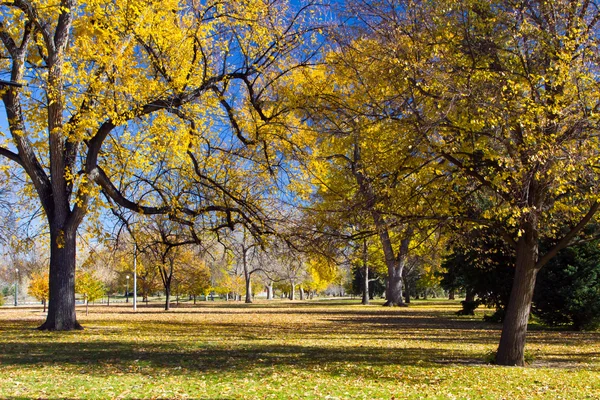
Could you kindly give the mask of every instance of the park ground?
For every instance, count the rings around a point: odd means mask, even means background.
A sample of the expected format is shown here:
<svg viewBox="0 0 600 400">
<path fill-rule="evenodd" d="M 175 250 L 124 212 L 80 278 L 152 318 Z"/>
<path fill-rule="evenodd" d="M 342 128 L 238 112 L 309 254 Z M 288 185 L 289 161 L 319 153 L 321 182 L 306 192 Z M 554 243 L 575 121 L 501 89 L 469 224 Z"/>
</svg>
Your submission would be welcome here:
<svg viewBox="0 0 600 400">
<path fill-rule="evenodd" d="M 238 303 L 208 302 L 197 306 L 185 305 L 165 313 L 158 306 L 140 307 L 136 313 L 124 305 L 110 307 L 92 306 L 87 317 L 83 309 L 77 312 L 85 331 L 52 333 L 34 330 L 45 319 L 39 307 L 0 307 L 0 399 L 107 399 L 305 399 L 480 399 L 600 399 L 600 332 L 578 332 L 542 329 L 534 324 L 530 328 L 527 347 L 528 366 L 524 368 L 502 367 L 489 364 L 499 339 L 500 325 L 482 322 L 480 313 L 474 317 L 458 317 L 454 314 L 460 307 L 459 301 L 416 301 L 408 308 L 384 308 L 379 305 L 362 306 L 355 300 L 323 300 L 303 302 L 275 301 L 247 305 Z"/>
</svg>

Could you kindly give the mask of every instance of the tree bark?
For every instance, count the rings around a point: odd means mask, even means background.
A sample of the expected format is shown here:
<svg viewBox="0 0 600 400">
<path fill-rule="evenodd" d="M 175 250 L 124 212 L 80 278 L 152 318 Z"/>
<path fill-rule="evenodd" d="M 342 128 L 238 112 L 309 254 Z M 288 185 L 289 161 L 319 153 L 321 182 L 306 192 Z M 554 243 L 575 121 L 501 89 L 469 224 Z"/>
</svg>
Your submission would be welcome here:
<svg viewBox="0 0 600 400">
<path fill-rule="evenodd" d="M 299 289 L 300 296 L 300 300 L 304 300 L 305 298 L 305 294 L 304 290 L 302 286 L 300 286 Z"/>
<path fill-rule="evenodd" d="M 267 286 L 267 300 L 272 300 L 274 296 L 273 295 L 273 282 L 269 282 L 269 284 Z"/>
<path fill-rule="evenodd" d="M 166 299 L 165 304 L 165 311 L 169 311 L 170 309 L 170 285 L 165 287 L 165 295 Z"/>
<path fill-rule="evenodd" d="M 388 268 L 388 278 L 386 288 L 386 301 L 383 306 L 400 306 L 404 305 L 403 299 L 402 282 L 402 278 L 397 268 Z"/>
<path fill-rule="evenodd" d="M 403 300 L 403 293 L 402 289 L 403 283 L 402 275 L 407 260 L 410 241 L 412 234 L 412 229 L 408 227 L 400 243 L 398 254 L 399 255 L 395 256 L 387 228 L 381 222 L 377 223 L 379 234 L 385 257 L 386 264 L 388 268 L 388 278 L 386 288 L 386 301 L 383 306 L 406 306 Z M 372 214 L 377 222 L 376 213 Z"/>
<path fill-rule="evenodd" d="M 76 255 L 76 235 L 74 230 L 67 231 L 51 226 L 50 233 L 51 246 L 50 253 L 49 296 L 48 312 L 46 320 L 38 329 L 42 330 L 59 331 L 65 331 L 77 329 L 83 329 L 76 319 L 75 302 L 75 277 Z"/>
<path fill-rule="evenodd" d="M 500 365 L 517 366 L 523 366 L 527 327 L 536 279 L 539 269 L 536 265 L 538 257 L 538 245 L 536 235 L 526 234 L 519 239 L 517 247 L 515 275 L 503 325 L 501 337 L 496 357 L 496 363 Z"/>
<path fill-rule="evenodd" d="M 293 281 L 291 281 L 291 291 L 289 297 L 290 300 L 295 300 L 295 282 Z"/>
<path fill-rule="evenodd" d="M 471 288 L 467 288 L 466 290 L 465 299 L 466 302 L 471 302 L 475 301 L 475 293 Z"/>
<path fill-rule="evenodd" d="M 246 274 L 246 284 L 245 303 L 252 303 L 252 295 L 251 280 L 251 276 L 250 274 Z"/>
</svg>

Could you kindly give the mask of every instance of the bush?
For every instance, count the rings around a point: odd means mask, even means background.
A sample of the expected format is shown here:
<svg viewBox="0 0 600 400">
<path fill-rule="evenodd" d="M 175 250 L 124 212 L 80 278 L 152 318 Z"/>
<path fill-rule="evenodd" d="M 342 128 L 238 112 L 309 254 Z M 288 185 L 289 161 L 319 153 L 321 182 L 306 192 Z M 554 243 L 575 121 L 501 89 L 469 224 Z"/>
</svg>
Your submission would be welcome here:
<svg viewBox="0 0 600 400">
<path fill-rule="evenodd" d="M 562 250 L 539 272 L 534 297 L 533 312 L 545 323 L 552 326 L 568 325 L 577 330 L 596 329 L 600 324 L 600 241 L 595 241 Z"/>
</svg>

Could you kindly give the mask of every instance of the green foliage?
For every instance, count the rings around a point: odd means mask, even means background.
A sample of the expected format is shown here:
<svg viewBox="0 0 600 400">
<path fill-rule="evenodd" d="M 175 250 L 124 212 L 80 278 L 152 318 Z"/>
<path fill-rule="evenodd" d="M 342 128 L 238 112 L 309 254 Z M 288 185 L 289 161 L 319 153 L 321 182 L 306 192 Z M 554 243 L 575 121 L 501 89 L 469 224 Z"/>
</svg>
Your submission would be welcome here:
<svg viewBox="0 0 600 400">
<path fill-rule="evenodd" d="M 550 325 L 561 325 L 568 324 L 578 330 L 597 328 L 600 324 L 600 241 L 595 241 L 563 250 L 539 272 L 534 297 L 533 312 L 544 322 Z"/>
<path fill-rule="evenodd" d="M 599 240 L 564 249 L 539 272 L 534 294 L 532 311 L 545 323 L 551 326 L 570 325 L 577 330 L 597 328 L 600 323 L 600 258 Z M 459 313 L 470 316 L 480 302 L 496 308 L 496 313 L 484 318 L 489 322 L 501 322 L 509 299 L 514 270 L 511 266 L 513 250 L 492 234 L 491 230 L 478 230 L 469 235 L 469 246 L 459 245 L 455 246 L 451 255 L 446 258 L 443 265 L 446 271 L 442 274 L 442 286 L 446 289 L 463 289 L 476 295 L 479 299 L 463 302 L 463 310 Z"/>
<path fill-rule="evenodd" d="M 441 267 L 445 270 L 442 274 L 441 285 L 445 290 L 463 290 L 476 296 L 479 300 L 466 302 L 462 311 L 465 315 L 470 315 L 477 305 L 482 303 L 489 307 L 496 307 L 497 315 L 501 315 L 509 300 L 514 271 L 514 250 L 496 237 L 491 229 L 481 229 L 473 231 L 452 246 L 453 252 L 444 261 Z"/>
<path fill-rule="evenodd" d="M 87 301 L 92 302 L 100 298 L 105 295 L 105 288 L 103 283 L 91 272 L 79 272 L 76 277 L 76 286 L 75 291 L 80 294 L 84 296 Z"/>
</svg>

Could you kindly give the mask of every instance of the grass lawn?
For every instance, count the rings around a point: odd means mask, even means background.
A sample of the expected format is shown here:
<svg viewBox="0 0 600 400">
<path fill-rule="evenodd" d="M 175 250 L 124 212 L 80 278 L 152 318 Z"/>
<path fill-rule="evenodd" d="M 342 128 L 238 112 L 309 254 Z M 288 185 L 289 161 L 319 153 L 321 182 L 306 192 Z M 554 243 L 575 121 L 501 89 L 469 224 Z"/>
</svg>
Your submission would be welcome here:
<svg viewBox="0 0 600 400">
<path fill-rule="evenodd" d="M 471 398 L 510 399 L 600 399 L 600 332 L 544 331 L 531 326 L 526 349 L 532 361 L 527 368 L 498 367 L 486 363 L 499 340 L 500 325 L 483 323 L 479 318 L 455 317 L 460 303 L 452 301 L 416 301 L 408 308 L 386 308 L 376 305 L 364 306 L 348 301 L 277 302 L 252 304 L 204 302 L 195 307 L 185 305 L 166 313 L 156 306 L 139 308 L 137 313 L 126 307 L 90 307 L 89 317 L 80 309 L 78 319 L 87 329 L 76 332 L 51 333 L 34 330 L 44 319 L 41 309 L 0 307 L 0 398 L 14 399 L 43 398 L 98 398 L 140 399 L 144 398 L 251 399 L 279 398 L 356 399 L 430 398 L 435 399 Z"/>
</svg>

